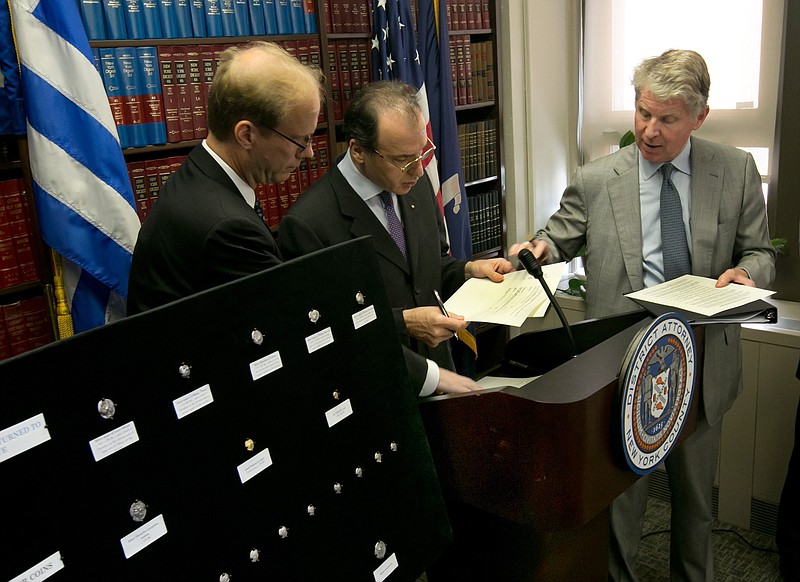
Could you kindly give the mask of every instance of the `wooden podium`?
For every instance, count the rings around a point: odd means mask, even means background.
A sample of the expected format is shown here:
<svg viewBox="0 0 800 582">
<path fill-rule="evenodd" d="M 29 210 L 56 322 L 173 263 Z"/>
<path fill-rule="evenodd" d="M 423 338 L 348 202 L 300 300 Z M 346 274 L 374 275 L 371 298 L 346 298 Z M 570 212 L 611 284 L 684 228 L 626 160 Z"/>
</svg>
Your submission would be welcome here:
<svg viewBox="0 0 800 582">
<path fill-rule="evenodd" d="M 525 334 L 511 340 L 506 347 L 504 367 L 497 376 L 542 376 L 521 388 L 508 387 L 478 394 L 436 397 L 422 403 L 420 407 L 456 541 L 428 572 L 429 580 L 495 580 L 500 581 L 555 580 L 607 580 L 608 559 L 608 505 L 639 477 L 629 469 L 623 456 L 618 397 L 619 367 L 636 332 L 651 321 L 644 311 L 615 317 L 586 321 L 572 327 L 579 355 L 572 359 L 563 329 Z M 678 442 L 693 432 L 696 424 L 696 397 Z M 702 368 L 702 330 L 695 329 L 698 351 L 698 371 Z"/>
</svg>

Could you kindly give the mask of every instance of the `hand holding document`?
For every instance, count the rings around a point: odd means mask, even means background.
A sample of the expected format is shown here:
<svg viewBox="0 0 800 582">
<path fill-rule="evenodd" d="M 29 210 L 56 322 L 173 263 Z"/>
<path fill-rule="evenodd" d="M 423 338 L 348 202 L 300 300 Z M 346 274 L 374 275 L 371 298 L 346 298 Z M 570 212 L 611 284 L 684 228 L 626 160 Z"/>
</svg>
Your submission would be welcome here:
<svg viewBox="0 0 800 582">
<path fill-rule="evenodd" d="M 732 284 L 719 288 L 714 287 L 717 280 L 693 275 L 685 275 L 673 280 L 628 294 L 625 296 L 636 301 L 652 312 L 680 311 L 687 315 L 689 320 L 707 318 L 735 321 L 745 321 L 748 314 L 756 314 L 771 306 L 762 301 L 776 292 L 743 285 Z M 654 309 L 653 305 L 666 307 L 666 309 Z"/>
<path fill-rule="evenodd" d="M 462 315 L 467 321 L 493 323 L 520 327 L 528 317 L 543 317 L 549 305 L 546 293 L 539 282 L 525 271 L 516 271 L 504 275 L 504 280 L 498 283 L 485 279 L 472 278 L 467 280 L 458 291 L 445 302 L 445 306 L 448 311 Z M 562 275 L 565 262 L 543 266 L 544 279 L 551 291 L 555 292 Z"/>
</svg>

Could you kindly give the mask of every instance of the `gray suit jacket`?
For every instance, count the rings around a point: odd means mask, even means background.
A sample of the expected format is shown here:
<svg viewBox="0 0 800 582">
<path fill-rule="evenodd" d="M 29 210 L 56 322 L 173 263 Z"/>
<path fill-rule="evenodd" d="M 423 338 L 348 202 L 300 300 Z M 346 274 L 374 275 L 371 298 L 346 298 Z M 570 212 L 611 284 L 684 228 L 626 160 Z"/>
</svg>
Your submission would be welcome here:
<svg viewBox="0 0 800 582">
<path fill-rule="evenodd" d="M 587 250 L 584 258 L 587 275 L 587 317 L 600 317 L 638 309 L 638 305 L 622 295 L 643 288 L 643 266 L 637 147 L 632 145 L 577 169 L 561 201 L 560 207 L 536 237 L 548 242 L 551 261 L 571 260 L 585 242 Z M 744 268 L 758 287 L 766 288 L 772 283 L 775 273 L 775 250 L 770 244 L 760 177 L 752 156 L 741 150 L 692 137 L 691 159 L 691 221 L 692 274 L 713 278 L 734 267 Z M 741 389 L 741 364 L 740 325 L 713 325 L 706 328 L 703 380 L 703 406 L 708 421 L 714 425 L 730 407 Z"/>
<path fill-rule="evenodd" d="M 438 290 L 446 300 L 463 283 L 465 262 L 451 257 L 444 233 L 443 221 L 429 179 L 424 175 L 409 193 L 398 197 L 408 248 L 408 260 L 404 258 L 389 234 L 370 209 L 348 183 L 338 168 L 334 167 L 294 203 L 280 224 L 278 240 L 283 257 L 289 259 L 342 242 L 367 235 L 372 236 L 378 256 L 378 263 L 401 342 L 406 346 L 406 362 L 414 389 L 421 388 L 427 368 L 426 358 L 433 360 L 440 366 L 453 371 L 454 366 L 447 341 L 432 348 L 407 337 L 401 310 L 422 306 L 436 305 L 433 291 Z"/>
</svg>

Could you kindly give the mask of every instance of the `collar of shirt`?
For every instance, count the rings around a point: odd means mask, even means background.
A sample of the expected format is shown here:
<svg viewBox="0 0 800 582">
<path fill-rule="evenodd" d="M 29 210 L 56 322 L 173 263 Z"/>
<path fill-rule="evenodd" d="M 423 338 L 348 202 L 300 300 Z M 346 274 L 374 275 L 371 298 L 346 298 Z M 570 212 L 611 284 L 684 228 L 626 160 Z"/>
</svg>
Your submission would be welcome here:
<svg viewBox="0 0 800 582">
<path fill-rule="evenodd" d="M 254 189 L 250 187 L 248 183 L 241 178 L 226 162 L 208 146 L 207 142 L 204 138 L 202 145 L 205 149 L 220 166 L 231 179 L 238 190 L 250 207 L 254 207 L 256 199 L 256 197 Z"/>
<path fill-rule="evenodd" d="M 639 164 L 639 177 L 640 183 L 650 180 L 660 168 L 664 164 L 651 162 L 645 159 L 639 150 L 638 154 Z M 682 151 L 671 162 L 676 169 L 685 174 L 691 176 L 690 160 L 691 140 L 688 140 Z"/>
<path fill-rule="evenodd" d="M 383 189 L 363 175 L 356 167 L 351 157 L 349 148 L 337 166 L 348 183 L 358 195 L 367 205 L 379 221 L 389 231 L 388 221 L 383 204 L 379 196 Z M 397 199 L 397 195 L 392 192 L 392 199 L 395 212 L 402 224 L 402 217 Z"/>
</svg>

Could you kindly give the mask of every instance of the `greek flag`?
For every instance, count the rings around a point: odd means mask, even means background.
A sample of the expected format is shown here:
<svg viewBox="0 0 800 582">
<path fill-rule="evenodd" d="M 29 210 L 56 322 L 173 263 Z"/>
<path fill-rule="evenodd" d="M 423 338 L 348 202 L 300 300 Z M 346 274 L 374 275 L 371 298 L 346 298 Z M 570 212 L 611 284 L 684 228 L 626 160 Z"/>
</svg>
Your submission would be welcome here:
<svg viewBox="0 0 800 582">
<path fill-rule="evenodd" d="M 101 78 L 96 68 L 76 2 L 71 0 L 9 0 L 21 71 L 23 101 L 27 122 L 27 136 L 33 181 L 33 191 L 41 234 L 45 242 L 67 260 L 63 261 L 65 285 L 76 332 L 87 330 L 124 316 L 130 262 L 139 227 L 133 196 L 115 125 Z"/>
</svg>

